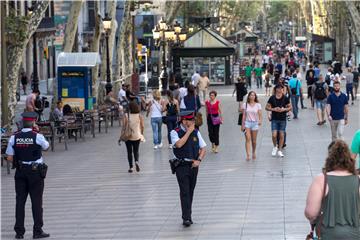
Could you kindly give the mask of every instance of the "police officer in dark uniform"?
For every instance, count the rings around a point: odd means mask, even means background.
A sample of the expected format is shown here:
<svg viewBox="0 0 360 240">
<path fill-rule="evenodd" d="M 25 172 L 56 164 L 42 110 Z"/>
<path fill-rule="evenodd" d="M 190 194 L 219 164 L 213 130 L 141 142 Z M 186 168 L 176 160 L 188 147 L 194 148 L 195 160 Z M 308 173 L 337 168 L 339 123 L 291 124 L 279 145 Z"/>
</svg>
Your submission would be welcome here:
<svg viewBox="0 0 360 240">
<path fill-rule="evenodd" d="M 16 220 L 14 228 L 16 234 L 15 239 L 23 239 L 25 231 L 24 223 L 25 211 L 25 206 L 28 194 L 30 195 L 32 206 L 32 211 L 34 223 L 33 228 L 33 238 L 36 239 L 49 237 L 50 235 L 42 231 L 43 223 L 43 217 L 42 198 L 44 187 L 44 180 L 46 173 L 47 166 L 44 164 L 42 156 L 42 150 L 46 151 L 49 147 L 49 144 L 42 135 L 32 130 L 35 126 L 35 121 L 38 116 L 35 112 L 25 112 L 22 114 L 23 120 L 23 127 L 21 131 L 15 133 L 9 140 L 6 152 L 8 161 L 14 161 L 14 165 L 16 166 L 15 179 L 16 203 Z"/>
<path fill-rule="evenodd" d="M 180 198 L 181 202 L 183 225 L 188 228 L 193 223 L 191 217 L 193 196 L 197 178 L 198 168 L 205 155 L 205 150 L 206 144 L 199 131 L 195 127 L 195 115 L 193 111 L 184 111 L 180 113 L 181 121 L 179 127 L 171 131 L 171 139 L 174 147 L 173 151 L 177 161 L 179 161 L 179 165 L 176 167 L 175 171 L 180 190 Z"/>
</svg>

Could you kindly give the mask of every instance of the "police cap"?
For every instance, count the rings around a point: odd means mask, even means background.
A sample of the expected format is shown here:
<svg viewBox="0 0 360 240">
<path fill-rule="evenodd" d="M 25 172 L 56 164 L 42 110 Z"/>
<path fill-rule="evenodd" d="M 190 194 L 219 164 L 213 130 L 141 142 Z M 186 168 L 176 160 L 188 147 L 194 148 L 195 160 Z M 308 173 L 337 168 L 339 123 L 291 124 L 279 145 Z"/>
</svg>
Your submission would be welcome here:
<svg viewBox="0 0 360 240">
<path fill-rule="evenodd" d="M 22 114 L 22 120 L 25 121 L 36 121 L 37 117 L 38 119 L 38 114 L 35 112 L 25 112 L 23 113 Z"/>
<path fill-rule="evenodd" d="M 181 111 L 179 114 L 179 115 L 181 119 L 181 120 L 186 119 L 190 120 L 194 119 L 195 115 L 194 111 Z"/>
</svg>

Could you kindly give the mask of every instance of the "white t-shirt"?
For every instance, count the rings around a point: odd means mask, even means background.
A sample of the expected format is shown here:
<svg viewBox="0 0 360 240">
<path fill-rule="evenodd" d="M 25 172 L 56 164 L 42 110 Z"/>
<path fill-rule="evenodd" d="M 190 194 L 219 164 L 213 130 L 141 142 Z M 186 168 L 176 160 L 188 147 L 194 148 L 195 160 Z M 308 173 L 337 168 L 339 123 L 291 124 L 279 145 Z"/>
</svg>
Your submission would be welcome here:
<svg viewBox="0 0 360 240">
<path fill-rule="evenodd" d="M 118 100 L 121 102 L 125 100 L 126 100 L 126 92 L 122 89 L 121 88 L 118 94 Z"/>
<path fill-rule="evenodd" d="M 192 79 L 192 85 L 197 86 L 198 82 L 201 77 L 200 74 L 196 73 L 195 72 L 192 76 L 191 81 Z"/>
<path fill-rule="evenodd" d="M 187 88 L 183 87 L 182 86 L 179 90 L 180 94 L 179 92 L 179 97 L 181 101 L 187 94 Z"/>
<path fill-rule="evenodd" d="M 270 63 L 269 62 L 269 56 L 265 55 L 263 57 L 263 62 L 266 64 Z"/>
<path fill-rule="evenodd" d="M 258 111 L 261 110 L 261 105 L 260 103 L 256 103 L 252 106 L 249 104 L 243 103 L 243 105 L 242 109 L 246 111 L 246 116 L 245 120 L 247 121 L 258 122 L 259 120 L 259 116 Z"/>
</svg>

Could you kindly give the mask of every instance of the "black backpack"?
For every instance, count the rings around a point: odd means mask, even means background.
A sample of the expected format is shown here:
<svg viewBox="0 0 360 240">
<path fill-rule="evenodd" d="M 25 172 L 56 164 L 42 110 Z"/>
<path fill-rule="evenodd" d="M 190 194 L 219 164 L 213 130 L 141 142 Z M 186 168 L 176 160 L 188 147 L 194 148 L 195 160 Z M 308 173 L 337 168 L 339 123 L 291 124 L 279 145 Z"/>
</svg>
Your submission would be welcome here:
<svg viewBox="0 0 360 240">
<path fill-rule="evenodd" d="M 327 96 L 326 97 L 326 92 L 324 86 L 325 83 L 324 82 L 322 83 L 316 83 L 316 86 L 314 94 L 315 98 L 315 99 L 320 100 L 322 100 L 326 98 Z"/>
</svg>

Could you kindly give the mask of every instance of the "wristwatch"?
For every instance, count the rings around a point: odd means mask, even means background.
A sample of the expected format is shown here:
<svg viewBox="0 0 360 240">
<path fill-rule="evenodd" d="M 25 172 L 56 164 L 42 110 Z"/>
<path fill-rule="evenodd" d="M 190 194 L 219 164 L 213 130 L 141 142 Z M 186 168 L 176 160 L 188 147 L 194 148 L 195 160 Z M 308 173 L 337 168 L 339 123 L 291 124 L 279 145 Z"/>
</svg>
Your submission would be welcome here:
<svg viewBox="0 0 360 240">
<path fill-rule="evenodd" d="M 202 160 L 200 157 L 196 160 L 199 161 L 201 162 Z"/>
</svg>

